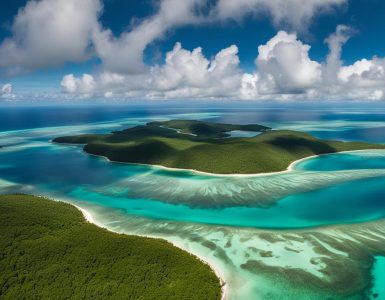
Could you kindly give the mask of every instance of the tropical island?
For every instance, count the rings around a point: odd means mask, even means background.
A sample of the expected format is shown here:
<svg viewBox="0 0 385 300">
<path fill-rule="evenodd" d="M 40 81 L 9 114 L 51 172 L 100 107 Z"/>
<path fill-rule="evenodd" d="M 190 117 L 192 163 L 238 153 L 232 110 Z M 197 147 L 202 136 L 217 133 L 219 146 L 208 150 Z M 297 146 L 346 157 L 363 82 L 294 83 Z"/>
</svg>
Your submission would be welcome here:
<svg viewBox="0 0 385 300">
<path fill-rule="evenodd" d="M 221 286 L 219 280 L 209 266 L 190 254 L 163 240 L 114 233 L 98 227 L 86 221 L 81 212 L 70 204 L 50 200 L 45 198 L 26 195 L 1 195 L 0 203 L 0 299 L 175 299 L 221 299 Z"/>
<path fill-rule="evenodd" d="M 67 144 L 84 144 L 84 151 L 90 154 L 105 157 L 112 161 L 130 163 L 156 165 L 170 168 L 187 169 L 219 174 L 252 174 L 282 171 L 295 161 L 310 156 L 345 151 L 369 149 L 384 149 L 385 145 L 372 144 L 361 142 L 348 142 L 324 140 L 316 138 L 306 133 L 287 130 L 273 130 L 268 127 L 256 124 L 240 125 L 212 123 L 193 120 L 173 120 L 161 122 L 153 122 L 120 131 L 116 131 L 109 134 L 87 134 L 54 138 L 53 142 Z M 254 136 L 248 137 L 232 137 L 232 131 L 254 132 Z"/>
</svg>

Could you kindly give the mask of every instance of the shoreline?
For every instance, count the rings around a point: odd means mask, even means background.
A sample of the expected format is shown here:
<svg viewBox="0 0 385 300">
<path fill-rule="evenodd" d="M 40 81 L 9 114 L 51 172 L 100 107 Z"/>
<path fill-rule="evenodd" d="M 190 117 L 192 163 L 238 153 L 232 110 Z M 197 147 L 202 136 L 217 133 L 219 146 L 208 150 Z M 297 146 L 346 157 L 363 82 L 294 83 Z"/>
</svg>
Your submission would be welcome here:
<svg viewBox="0 0 385 300">
<path fill-rule="evenodd" d="M 209 267 L 219 280 L 221 289 L 221 300 L 226 300 L 228 296 L 229 289 L 227 284 L 221 271 L 210 262 L 187 250 L 183 247 L 177 243 L 163 237 L 152 236 L 150 235 L 131 234 L 119 232 L 112 230 L 106 226 L 99 223 L 94 219 L 91 212 L 71 202 L 66 201 L 58 199 L 58 200 L 51 199 L 50 200 L 63 202 L 71 205 L 78 209 L 82 214 L 86 222 L 90 223 L 114 233 L 119 234 L 123 234 L 141 237 L 146 238 L 157 239 L 161 239 L 166 241 L 176 247 L 188 253 Z"/>
<path fill-rule="evenodd" d="M 369 149 L 353 150 L 341 151 L 329 153 L 319 154 L 313 155 L 296 160 L 289 164 L 285 170 L 259 173 L 241 174 L 237 173 L 231 174 L 227 174 L 213 173 L 191 169 L 178 168 L 168 167 L 160 165 L 156 165 L 139 163 L 121 162 L 112 160 L 107 157 L 102 155 L 98 155 L 89 153 L 82 149 L 82 151 L 88 155 L 95 157 L 101 158 L 113 163 L 128 165 L 134 165 L 143 166 L 165 170 L 172 172 L 190 172 L 196 175 L 202 175 L 216 177 L 251 177 L 270 176 L 288 173 L 294 171 L 295 171 L 295 166 L 300 163 L 307 160 L 318 157 L 336 154 L 349 153 L 361 152 L 370 151 L 385 151 L 385 149 Z M 68 145 L 79 145 L 77 144 L 65 144 Z M 59 145 L 62 143 L 54 143 Z"/>
<path fill-rule="evenodd" d="M 201 257 L 198 250 L 194 253 L 190 250 L 186 249 L 183 244 L 172 240 L 166 236 L 148 235 L 118 231 L 113 230 L 107 226 L 98 222 L 95 218 L 93 218 L 92 212 L 68 201 L 63 200 L 59 199 L 48 198 L 54 201 L 64 202 L 71 205 L 75 207 L 80 211 L 81 211 L 85 220 L 90 223 L 114 233 L 118 234 L 122 234 L 146 238 L 156 239 L 160 239 L 166 241 L 176 247 L 188 253 L 200 261 L 208 266 L 219 280 L 220 284 L 221 294 L 221 300 L 228 300 L 230 293 L 230 288 L 226 282 L 223 270 L 208 260 Z M 336 224 L 332 225 L 312 227 L 311 230 L 316 230 L 322 232 L 330 230 L 340 229 L 350 225 L 357 225 L 355 224 Z M 309 232 L 309 228 L 303 228 L 299 229 L 290 229 L 289 232 L 296 233 Z M 375 224 L 379 222 L 384 222 L 385 218 L 381 220 L 372 221 L 368 222 L 363 222 L 369 224 Z M 262 229 L 256 228 L 262 232 L 271 232 L 267 229 Z M 274 230 L 276 232 L 283 232 L 287 233 L 287 231 L 279 229 L 278 231 Z"/>
</svg>

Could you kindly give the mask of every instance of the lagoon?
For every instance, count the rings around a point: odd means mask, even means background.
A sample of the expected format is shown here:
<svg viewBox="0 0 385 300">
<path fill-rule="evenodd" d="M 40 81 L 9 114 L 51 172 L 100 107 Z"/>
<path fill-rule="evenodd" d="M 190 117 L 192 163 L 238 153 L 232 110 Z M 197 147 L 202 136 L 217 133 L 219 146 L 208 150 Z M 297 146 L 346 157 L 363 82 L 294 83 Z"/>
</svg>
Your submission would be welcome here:
<svg viewBox="0 0 385 300">
<path fill-rule="evenodd" d="M 302 242 L 302 233 L 295 233 L 297 243 L 286 235 L 281 247 L 278 242 L 254 241 L 256 237 L 263 236 L 260 230 L 274 230 L 270 239 L 282 239 L 282 231 L 310 229 L 314 232 L 324 226 L 361 226 L 363 230 L 368 230 L 364 224 L 383 221 L 385 213 L 385 151 L 373 150 L 334 154 L 311 158 L 294 165 L 293 170 L 284 173 L 261 176 L 214 176 L 199 174 L 189 171 L 173 171 L 147 166 L 112 163 L 102 158 L 89 156 L 78 146 L 68 146 L 52 144 L 51 139 L 57 136 L 93 132 L 97 133 L 117 130 L 155 120 L 190 118 L 214 121 L 226 121 L 241 117 L 243 113 L 220 109 L 176 111 L 170 114 L 166 109 L 153 112 L 133 111 L 106 113 L 101 120 L 95 111 L 90 110 L 91 118 L 82 123 L 80 117 L 68 121 L 52 116 L 52 110 L 45 108 L 35 112 L 40 118 L 29 123 L 23 118 L 24 110 L 15 108 L 13 116 L 20 115 L 20 122 L 13 127 L 8 124 L 1 129 L 0 144 L 5 146 L 0 152 L 0 189 L 3 193 L 22 192 L 41 194 L 71 202 L 92 212 L 99 224 L 115 231 L 163 237 L 210 261 L 220 269 L 232 289 L 229 297 L 235 299 L 245 295 L 257 295 L 261 299 L 268 298 L 272 286 L 267 283 L 260 289 L 256 288 L 261 281 L 270 282 L 270 274 L 258 278 L 251 272 L 246 270 L 244 264 L 251 260 L 277 267 L 300 268 L 315 278 L 320 278 L 321 270 L 329 265 L 322 257 L 340 255 L 351 251 L 336 245 L 335 234 L 342 240 L 341 233 L 333 233 L 327 230 L 317 233 L 317 240 L 324 245 L 326 253 L 319 253 L 312 242 Z M 343 124 L 347 127 L 336 126 L 333 134 L 347 140 L 353 129 L 359 127 L 361 140 L 363 131 L 372 132 L 385 121 L 385 115 L 380 116 L 367 111 L 367 119 L 354 113 L 320 120 L 319 116 L 326 115 L 331 116 L 330 112 L 314 111 L 309 114 L 297 113 L 293 109 L 265 112 L 265 115 L 290 116 L 291 122 L 286 121 L 286 126 L 315 134 L 322 138 L 331 135 L 331 124 Z M 331 295 L 346 298 L 345 291 L 320 291 L 309 285 L 306 292 L 313 295 Z M 261 123 L 262 110 L 256 108 L 253 114 L 245 110 L 243 119 Z M 291 288 L 287 295 L 298 295 L 304 288 L 290 283 Z M 270 121 L 267 125 L 274 128 L 283 126 L 281 117 L 274 122 Z M 247 285 L 238 286 L 236 276 L 244 279 Z M 360 244 L 364 252 L 364 243 L 357 235 L 353 240 Z M 283 288 L 290 280 L 284 276 L 280 280 Z M 381 137 L 373 141 L 373 134 L 368 134 L 368 141 L 382 142 Z M 371 239 L 381 238 L 380 230 Z M 230 245 L 227 232 L 233 232 Z M 362 293 L 354 289 L 354 296 Z M 273 261 L 270 255 L 278 255 Z M 274 291 L 275 295 L 282 296 L 278 291 Z M 315 115 L 314 119 L 309 119 L 309 115 Z"/>
</svg>

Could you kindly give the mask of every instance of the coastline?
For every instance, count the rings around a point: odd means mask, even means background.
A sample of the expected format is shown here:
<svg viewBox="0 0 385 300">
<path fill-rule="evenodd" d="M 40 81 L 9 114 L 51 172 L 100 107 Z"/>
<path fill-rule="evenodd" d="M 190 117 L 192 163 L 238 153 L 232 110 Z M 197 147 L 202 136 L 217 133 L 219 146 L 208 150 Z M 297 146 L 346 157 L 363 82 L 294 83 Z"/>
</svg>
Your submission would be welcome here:
<svg viewBox="0 0 385 300">
<path fill-rule="evenodd" d="M 353 153 L 371 151 L 385 152 L 385 150 L 375 149 L 365 149 L 361 150 L 351 150 L 310 156 L 299 159 L 293 162 L 283 171 L 266 173 L 250 174 L 218 174 L 208 173 L 186 169 L 170 168 L 162 166 L 139 164 L 137 165 L 143 165 L 173 171 L 187 171 L 199 174 L 204 174 L 210 176 L 216 176 L 218 177 L 223 176 L 230 177 L 234 176 L 243 177 L 266 176 L 290 172 L 294 170 L 296 165 L 302 162 L 316 157 L 321 156 L 343 153 Z M 162 239 L 183 250 L 189 253 L 201 261 L 209 266 L 219 280 L 221 287 L 221 300 L 225 300 L 229 298 L 230 290 L 224 279 L 225 278 L 223 270 L 219 267 L 215 266 L 209 259 L 205 259 L 200 256 L 198 251 L 194 251 L 194 253 L 184 247 L 182 243 L 178 243 L 171 239 L 174 237 L 160 236 L 142 235 L 128 232 L 123 234 L 152 238 Z M 123 232 L 115 231 L 108 227 L 100 224 L 93 216 L 92 212 L 79 206 L 67 201 L 63 201 L 74 206 L 81 211 L 86 221 L 96 225 L 96 226 L 104 228 L 112 232 L 119 233 Z M 87 154 L 101 158 L 102 156 L 87 153 Z M 133 163 L 116 162 L 115 163 L 131 164 Z M 102 157 L 109 161 L 114 162 L 105 157 Z"/>
<path fill-rule="evenodd" d="M 105 225 L 98 222 L 93 216 L 92 212 L 77 205 L 67 201 L 59 199 L 51 199 L 51 200 L 64 202 L 69 204 L 75 207 L 81 211 L 86 221 L 95 225 L 99 227 L 118 234 L 123 234 L 141 237 L 157 239 L 161 239 L 166 241 L 176 247 L 192 255 L 208 266 L 220 281 L 221 295 L 221 300 L 228 300 L 231 294 L 233 293 L 228 285 L 225 280 L 226 276 L 224 276 L 225 273 L 222 268 L 209 260 L 205 254 L 200 255 L 199 250 L 193 251 L 189 249 L 182 242 L 175 241 L 172 237 L 174 236 L 166 237 L 168 236 L 147 235 L 127 232 L 114 230 Z M 323 233 L 338 230 L 342 232 L 346 229 L 346 226 L 355 226 L 358 224 L 338 224 L 334 225 L 321 226 L 312 228 L 311 227 L 311 231 L 315 230 L 318 232 Z M 288 231 L 284 230 L 274 230 L 274 232 L 281 233 L 285 233 L 300 234 L 304 232 L 309 232 L 309 228 L 304 228 L 300 229 L 292 229 Z M 385 219 L 368 222 L 364 222 L 367 224 L 372 224 L 376 227 L 376 224 L 384 224 Z M 270 232 L 270 230 L 266 229 L 261 229 L 261 232 Z M 204 256 L 207 258 L 202 258 Z"/>
<path fill-rule="evenodd" d="M 283 174 L 294 171 L 296 165 L 302 162 L 313 158 L 330 155 L 336 154 L 349 153 L 361 152 L 370 151 L 385 151 L 385 149 L 369 149 L 353 150 L 333 152 L 332 153 L 318 154 L 306 157 L 296 160 L 289 164 L 285 170 L 259 173 L 241 174 L 236 173 L 232 174 L 227 174 L 213 173 L 201 171 L 193 169 L 189 169 L 168 167 L 160 165 L 155 165 L 149 164 L 137 163 L 121 162 L 112 160 L 105 156 L 101 155 L 92 154 L 87 152 L 83 149 L 82 151 L 88 155 L 104 159 L 109 162 L 127 165 L 133 165 L 144 166 L 166 170 L 172 172 L 179 172 L 181 171 L 186 172 L 190 172 L 196 175 L 202 175 L 216 177 L 250 177 L 271 176 L 281 174 Z M 76 144 L 66 144 L 69 145 L 78 145 Z"/>
<path fill-rule="evenodd" d="M 193 256 L 200 261 L 208 266 L 214 273 L 220 282 L 221 290 L 221 300 L 227 300 L 229 291 L 228 286 L 224 278 L 223 272 L 217 267 L 216 267 L 210 262 L 187 250 L 183 247 L 177 243 L 163 237 L 160 237 L 148 235 L 130 234 L 124 233 L 122 234 L 130 235 L 147 238 L 157 239 L 161 239 L 165 240 L 169 243 L 178 248 L 188 253 Z M 66 201 L 58 199 L 58 200 L 51 199 L 50 200 L 63 202 L 71 205 L 77 208 L 82 214 L 85 220 L 90 223 L 114 233 L 121 234 L 121 232 L 114 231 L 107 227 L 97 222 L 93 217 L 91 212 L 71 202 Z"/>
</svg>

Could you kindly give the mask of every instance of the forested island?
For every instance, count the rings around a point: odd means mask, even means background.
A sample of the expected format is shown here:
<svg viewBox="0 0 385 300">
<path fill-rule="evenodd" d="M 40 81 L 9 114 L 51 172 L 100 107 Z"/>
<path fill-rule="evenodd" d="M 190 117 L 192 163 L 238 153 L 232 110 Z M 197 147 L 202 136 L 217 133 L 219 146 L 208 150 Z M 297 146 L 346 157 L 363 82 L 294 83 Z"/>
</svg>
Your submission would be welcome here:
<svg viewBox="0 0 385 300">
<path fill-rule="evenodd" d="M 0 203 L 0 299 L 7 299 L 193 299 L 211 299 L 216 300 L 221 298 L 221 283 L 210 267 L 195 257 L 163 240 L 113 233 L 98 227 L 86 221 L 79 210 L 69 204 L 54 201 L 40 197 L 24 195 L 1 195 Z"/>
<path fill-rule="evenodd" d="M 265 126 L 256 124 L 240 125 L 212 123 L 193 120 L 173 120 L 162 122 L 153 122 L 108 134 L 88 134 L 55 138 L 53 142 L 57 143 L 78 144 L 84 144 L 84 151 L 90 154 L 106 157 L 112 161 L 153 165 L 158 165 L 171 168 L 188 169 L 219 174 L 251 174 L 273 172 L 285 170 L 292 162 L 309 156 L 353 150 L 374 149 L 384 149 L 385 145 L 372 144 L 360 142 L 349 142 L 322 140 L 305 133 L 287 130 L 273 130 Z M 231 137 L 231 131 L 239 131 L 256 132 L 254 137 Z"/>
</svg>

